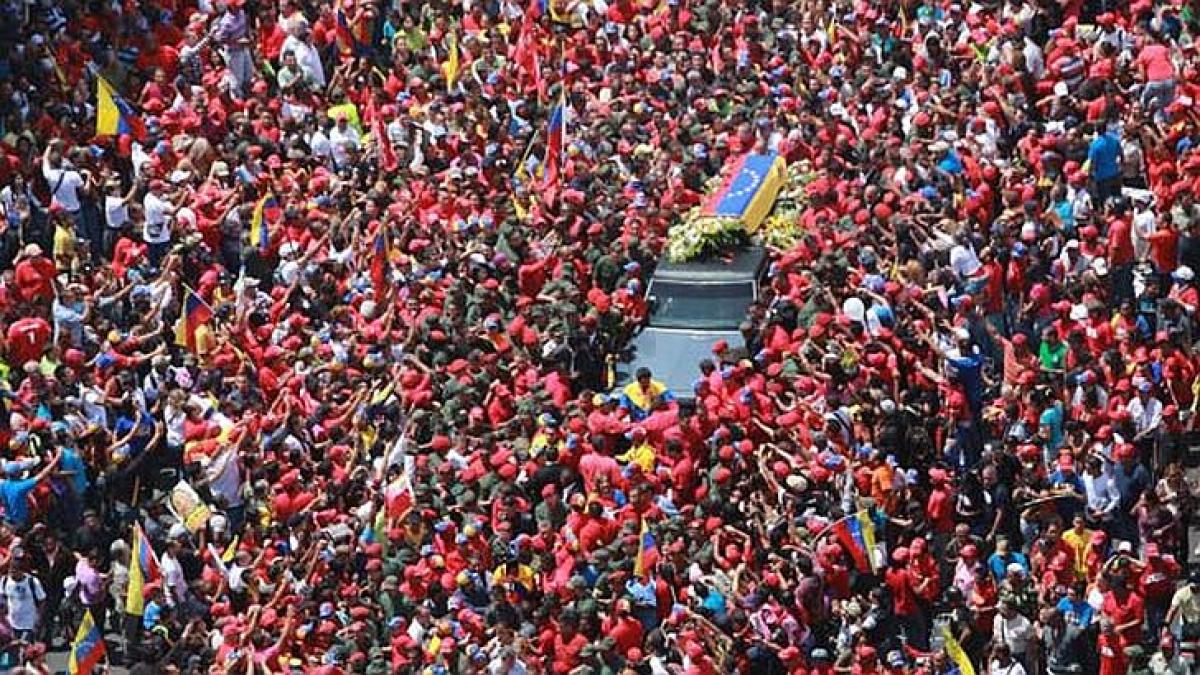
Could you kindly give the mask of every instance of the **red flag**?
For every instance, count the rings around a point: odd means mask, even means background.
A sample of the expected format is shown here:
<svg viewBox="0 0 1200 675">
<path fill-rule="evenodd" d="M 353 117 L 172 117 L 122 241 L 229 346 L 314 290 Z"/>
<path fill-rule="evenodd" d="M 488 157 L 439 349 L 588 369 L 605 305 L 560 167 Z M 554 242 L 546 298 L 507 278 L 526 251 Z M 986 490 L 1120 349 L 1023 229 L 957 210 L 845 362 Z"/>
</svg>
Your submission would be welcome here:
<svg viewBox="0 0 1200 675">
<path fill-rule="evenodd" d="M 385 491 L 385 506 L 388 517 L 394 519 L 403 519 L 412 510 L 414 503 L 413 491 L 410 480 L 407 474 L 403 472 L 388 485 Z"/>
<path fill-rule="evenodd" d="M 547 189 L 555 189 L 559 186 L 565 139 L 566 108 L 565 89 L 559 103 L 552 111 L 548 124 L 546 152 L 543 163 L 544 172 L 543 177 L 543 187 Z"/>
<path fill-rule="evenodd" d="M 718 74 L 723 72 L 724 68 L 724 62 L 721 53 L 721 31 L 716 36 L 712 47 L 710 51 L 710 59 L 713 72 Z"/>
<path fill-rule="evenodd" d="M 335 5 L 335 17 L 336 21 L 335 36 L 339 51 L 342 55 L 361 56 L 363 48 L 356 36 L 342 5 L 342 0 L 338 0 Z"/>
<path fill-rule="evenodd" d="M 546 84 L 541 76 L 540 63 L 534 25 L 526 18 L 522 22 L 518 39 L 512 51 L 511 58 L 531 84 L 539 93 L 539 98 L 544 100 L 546 92 Z"/>
<path fill-rule="evenodd" d="M 379 154 L 378 156 L 381 168 L 390 172 L 397 169 L 399 162 L 385 128 L 382 122 L 382 117 L 376 110 L 371 122 L 371 133 L 377 144 Z"/>
<path fill-rule="evenodd" d="M 374 240 L 370 270 L 371 279 L 377 297 L 381 298 L 385 296 L 387 278 L 388 260 L 387 240 L 385 226 L 381 224 L 378 229 Z"/>
</svg>

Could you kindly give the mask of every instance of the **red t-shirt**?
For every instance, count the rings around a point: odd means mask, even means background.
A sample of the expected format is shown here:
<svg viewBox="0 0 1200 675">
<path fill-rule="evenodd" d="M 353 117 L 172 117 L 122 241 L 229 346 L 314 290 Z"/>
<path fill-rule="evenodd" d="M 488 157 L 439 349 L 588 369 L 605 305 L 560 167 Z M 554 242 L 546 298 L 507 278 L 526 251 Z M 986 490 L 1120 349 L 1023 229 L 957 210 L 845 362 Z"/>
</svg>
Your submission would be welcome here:
<svg viewBox="0 0 1200 675">
<path fill-rule="evenodd" d="M 12 358 L 11 362 L 18 367 L 27 362 L 40 360 L 46 345 L 51 338 L 52 330 L 48 323 L 40 317 L 24 317 L 12 323 L 7 332 L 8 351 Z"/>
<path fill-rule="evenodd" d="M 557 673 L 568 673 L 581 664 L 580 653 L 583 647 L 590 643 L 582 634 L 576 633 L 572 638 L 566 639 L 560 634 L 555 634 L 553 640 L 553 653 L 552 672 Z"/>
<path fill-rule="evenodd" d="M 1103 596 L 1102 613 L 1111 619 L 1116 626 L 1136 621 L 1135 625 L 1123 631 L 1122 636 L 1132 644 L 1140 643 L 1142 639 L 1142 624 L 1145 617 L 1144 602 L 1141 596 L 1134 592 L 1128 592 L 1124 598 L 1118 598 L 1114 592 L 1110 591 Z"/>
<path fill-rule="evenodd" d="M 1172 272 L 1175 268 L 1177 263 L 1177 247 L 1179 236 L 1177 231 L 1172 228 L 1161 228 L 1152 233 L 1149 238 L 1150 250 L 1149 257 L 1159 272 L 1164 274 Z"/>
<path fill-rule="evenodd" d="M 917 599 L 911 574 L 908 569 L 889 569 L 886 575 L 886 584 L 893 594 L 894 613 L 899 616 L 911 616 L 917 614 L 918 610 Z"/>
<path fill-rule="evenodd" d="M 1112 635 L 1102 634 L 1098 640 L 1098 650 L 1100 658 L 1099 675 L 1126 675 L 1126 658 L 1124 652 L 1124 646 L 1129 643 L 1117 634 Z"/>
<path fill-rule="evenodd" d="M 1170 57 L 1170 50 L 1163 44 L 1152 44 L 1144 47 L 1137 57 L 1136 64 L 1143 69 L 1146 79 L 1151 82 L 1169 80 L 1174 78 L 1174 66 Z"/>
<path fill-rule="evenodd" d="M 1132 245 L 1130 223 L 1122 219 L 1114 219 L 1110 224 L 1108 235 L 1109 241 L 1109 262 L 1111 266 L 1122 265 L 1132 263 L 1134 259 L 1134 250 Z"/>
</svg>

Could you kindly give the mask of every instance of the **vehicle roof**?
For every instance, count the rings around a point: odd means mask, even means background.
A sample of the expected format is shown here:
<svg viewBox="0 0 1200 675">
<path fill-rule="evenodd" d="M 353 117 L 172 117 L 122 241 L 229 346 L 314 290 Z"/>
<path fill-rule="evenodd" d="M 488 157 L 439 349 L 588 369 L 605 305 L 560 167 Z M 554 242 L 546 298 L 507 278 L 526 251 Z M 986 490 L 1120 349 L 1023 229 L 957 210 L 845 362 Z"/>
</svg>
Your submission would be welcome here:
<svg viewBox="0 0 1200 675">
<path fill-rule="evenodd" d="M 749 281 L 757 278 L 766 259 L 766 250 L 759 246 L 747 246 L 738 250 L 728 257 L 681 263 L 673 263 L 665 260 L 658 265 L 653 276 L 653 280 L 674 281 Z"/>
</svg>

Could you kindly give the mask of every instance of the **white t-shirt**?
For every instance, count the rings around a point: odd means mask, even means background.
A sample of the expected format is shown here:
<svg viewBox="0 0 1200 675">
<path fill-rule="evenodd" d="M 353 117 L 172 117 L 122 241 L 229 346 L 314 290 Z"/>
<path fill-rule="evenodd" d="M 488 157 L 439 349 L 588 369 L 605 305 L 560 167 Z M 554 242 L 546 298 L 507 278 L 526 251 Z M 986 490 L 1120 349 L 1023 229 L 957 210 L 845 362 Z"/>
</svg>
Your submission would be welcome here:
<svg viewBox="0 0 1200 675">
<path fill-rule="evenodd" d="M 39 614 L 37 605 L 45 600 L 46 596 L 40 581 L 35 577 L 27 575 L 20 581 L 16 581 L 10 576 L 5 576 L 0 583 L 0 591 L 4 595 L 7 606 L 7 618 L 13 629 L 23 631 L 33 630 L 37 624 Z"/>
<path fill-rule="evenodd" d="M 1150 253 L 1150 238 L 1157 229 L 1156 216 L 1152 210 L 1135 211 L 1131 231 L 1131 236 L 1136 258 L 1144 261 Z"/>
<path fill-rule="evenodd" d="M 950 253 L 950 265 L 957 276 L 961 279 L 967 278 L 975 274 L 981 266 L 981 263 L 972 250 L 964 246 L 960 245 L 954 247 Z"/>
<path fill-rule="evenodd" d="M 107 226 L 111 229 L 120 229 L 129 220 L 127 205 L 123 197 L 109 195 L 105 197 L 105 213 Z"/>
<path fill-rule="evenodd" d="M 233 508 L 242 506 L 244 502 L 241 493 L 242 478 L 236 455 L 236 451 L 232 449 L 217 458 L 214 462 L 220 462 L 219 469 L 215 474 L 210 470 L 209 474 L 212 478 L 210 488 L 214 495 L 223 497 L 228 507 Z"/>
<path fill-rule="evenodd" d="M 323 65 L 318 52 L 315 47 L 290 35 L 285 39 L 281 49 L 280 54 L 292 51 L 296 57 L 297 63 L 316 87 L 323 90 L 327 82 Z"/>
<path fill-rule="evenodd" d="M 83 187 L 84 183 L 82 175 L 73 169 L 52 168 L 49 163 L 43 161 L 43 173 L 49 188 L 53 190 L 52 203 L 57 203 L 69 212 L 79 211 L 81 207 L 78 194 L 78 190 Z"/>
<path fill-rule="evenodd" d="M 347 165 L 349 161 L 349 157 L 345 144 L 350 143 L 356 150 L 359 146 L 359 136 L 356 130 L 351 126 L 347 124 L 344 130 L 336 126 L 330 131 L 329 137 L 332 156 L 335 162 L 339 167 Z"/>
<path fill-rule="evenodd" d="M 329 138 L 322 130 L 318 130 L 309 138 L 309 144 L 314 156 L 324 158 L 330 157 L 332 150 Z"/>
<path fill-rule="evenodd" d="M 174 601 L 182 600 L 186 587 L 186 580 L 180 563 L 174 558 L 168 554 L 164 554 L 161 558 L 160 562 L 160 566 L 166 586 L 169 590 L 169 597 Z"/>
<path fill-rule="evenodd" d="M 171 241 L 171 231 L 167 221 L 172 211 L 172 206 L 169 202 L 149 192 L 145 197 L 143 201 L 145 222 L 143 228 L 143 240 L 148 243 L 165 243 Z"/>
<path fill-rule="evenodd" d="M 998 661 L 994 660 L 990 663 L 989 672 L 995 675 L 1027 675 L 1024 668 L 1017 660 L 1012 660 L 1008 666 L 1001 666 Z"/>
</svg>

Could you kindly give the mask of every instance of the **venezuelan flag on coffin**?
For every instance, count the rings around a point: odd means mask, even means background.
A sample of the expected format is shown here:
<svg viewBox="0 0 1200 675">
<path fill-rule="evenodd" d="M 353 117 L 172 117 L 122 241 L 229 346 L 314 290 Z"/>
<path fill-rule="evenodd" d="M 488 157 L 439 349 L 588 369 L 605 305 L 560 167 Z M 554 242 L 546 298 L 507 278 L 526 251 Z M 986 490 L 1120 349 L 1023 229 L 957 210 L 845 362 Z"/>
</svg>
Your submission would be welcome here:
<svg viewBox="0 0 1200 675">
<path fill-rule="evenodd" d="M 755 230 L 768 215 L 780 190 L 787 181 L 786 161 L 776 153 L 766 154 L 747 154 L 733 161 L 720 188 L 713 194 L 703 208 L 703 215 L 715 217 L 740 219 L 747 230 Z"/>
</svg>

